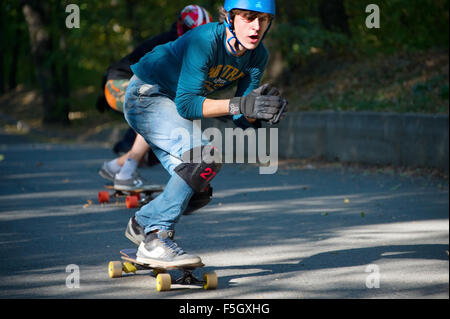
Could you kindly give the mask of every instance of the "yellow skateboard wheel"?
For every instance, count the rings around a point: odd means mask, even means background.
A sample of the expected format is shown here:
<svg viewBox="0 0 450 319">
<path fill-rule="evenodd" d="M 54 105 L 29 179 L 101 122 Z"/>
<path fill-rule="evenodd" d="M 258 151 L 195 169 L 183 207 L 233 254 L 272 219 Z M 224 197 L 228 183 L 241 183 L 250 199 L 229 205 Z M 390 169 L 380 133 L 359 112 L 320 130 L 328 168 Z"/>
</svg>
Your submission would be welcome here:
<svg viewBox="0 0 450 319">
<path fill-rule="evenodd" d="M 128 262 L 124 262 L 123 265 L 123 271 L 126 273 L 136 273 L 137 269 L 132 263 Z"/>
<path fill-rule="evenodd" d="M 159 273 L 156 278 L 156 287 L 157 291 L 169 291 L 171 286 L 171 278 L 170 274 L 166 273 Z"/>
<path fill-rule="evenodd" d="M 166 269 L 154 268 L 153 270 L 153 274 L 155 277 L 159 274 L 166 273 L 167 271 Z"/>
<path fill-rule="evenodd" d="M 122 268 L 123 270 L 122 263 L 119 261 L 110 261 L 108 267 L 108 273 L 110 278 L 118 278 L 122 276 Z"/>
<path fill-rule="evenodd" d="M 218 275 L 217 277 L 216 273 L 213 272 L 211 273 L 207 273 L 203 274 L 203 279 L 204 283 L 203 288 L 206 290 L 213 290 L 217 288 L 218 284 Z"/>
</svg>

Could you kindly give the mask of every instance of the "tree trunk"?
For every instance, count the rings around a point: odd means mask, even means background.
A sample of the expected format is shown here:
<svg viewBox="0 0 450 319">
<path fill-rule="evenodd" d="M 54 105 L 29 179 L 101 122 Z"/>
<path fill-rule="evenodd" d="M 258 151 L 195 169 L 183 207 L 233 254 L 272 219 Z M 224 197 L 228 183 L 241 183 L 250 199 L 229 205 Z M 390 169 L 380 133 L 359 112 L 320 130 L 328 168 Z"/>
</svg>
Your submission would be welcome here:
<svg viewBox="0 0 450 319">
<path fill-rule="evenodd" d="M 13 49 L 12 59 L 9 72 L 9 79 L 8 86 L 9 90 L 13 90 L 16 88 L 17 84 L 17 69 L 20 50 L 20 41 L 22 34 L 21 29 L 17 27 L 15 37 L 16 40 L 14 44 Z"/>
<path fill-rule="evenodd" d="M 321 0 L 319 7 L 319 16 L 321 20 L 322 24 L 327 30 L 334 31 L 338 31 L 343 33 L 351 37 L 351 35 L 348 23 L 348 17 L 346 13 L 344 4 L 342 0 Z"/>
<path fill-rule="evenodd" d="M 5 93 L 6 88 L 5 87 L 5 77 L 4 58 L 4 54 L 5 50 L 4 45 L 5 41 L 4 36 L 4 28 L 3 24 L 5 19 L 5 15 L 7 15 L 3 13 L 3 7 L 4 6 L 0 5 L 0 94 L 1 94 Z"/>
<path fill-rule="evenodd" d="M 54 78 L 52 70 L 54 66 L 54 62 L 50 62 L 49 57 L 52 51 L 52 41 L 51 36 L 44 23 L 46 17 L 44 4 L 40 1 L 25 1 L 22 10 L 28 26 L 32 54 L 37 76 L 38 82 L 42 92 L 44 108 L 44 123 L 54 123 L 59 122 L 68 123 L 68 110 L 59 101 L 59 94 L 56 83 L 58 82 L 58 79 Z"/>
<path fill-rule="evenodd" d="M 144 39 L 141 36 L 141 32 L 140 34 L 141 29 L 139 25 L 139 21 L 136 17 L 136 1 L 134 0 L 126 0 L 126 15 L 127 21 L 131 21 L 131 32 L 133 45 L 134 47 L 141 43 Z"/>
<path fill-rule="evenodd" d="M 0 94 L 1 94 L 5 93 L 4 76 L 5 72 L 4 67 L 4 57 L 3 50 L 0 49 Z M 2 37 L 1 35 L 2 33 L 0 31 L 0 42 L 2 41 Z"/>
</svg>

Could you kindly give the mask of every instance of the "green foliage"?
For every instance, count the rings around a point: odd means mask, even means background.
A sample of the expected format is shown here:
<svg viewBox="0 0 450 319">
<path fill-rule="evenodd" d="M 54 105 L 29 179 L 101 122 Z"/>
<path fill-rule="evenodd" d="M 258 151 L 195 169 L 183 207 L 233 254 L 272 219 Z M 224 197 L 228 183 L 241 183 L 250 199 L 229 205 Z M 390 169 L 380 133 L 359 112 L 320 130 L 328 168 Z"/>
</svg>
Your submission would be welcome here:
<svg viewBox="0 0 450 319">
<path fill-rule="evenodd" d="M 167 5 L 167 1 L 154 1 L 115 0 L 111 1 L 92 1 L 80 4 L 81 25 L 79 29 L 72 29 L 68 32 L 69 36 L 70 57 L 72 62 L 74 81 L 81 86 L 92 84 L 92 76 L 83 76 L 87 74 L 98 74 L 96 84 L 100 82 L 101 76 L 106 70 L 109 65 L 131 52 L 136 45 L 147 38 L 168 30 L 173 22 L 175 22 L 178 14 L 175 10 L 175 6 L 180 6 L 181 1 L 171 1 L 171 5 Z"/>
<path fill-rule="evenodd" d="M 444 47 L 448 48 L 449 28 L 449 0 L 380 0 L 375 2 L 380 8 L 380 29 L 370 29 L 366 28 L 365 21 L 368 15 L 365 11 L 368 2 L 360 0 L 345 0 L 346 11 L 350 18 L 349 23 L 355 47 L 361 49 L 364 53 L 377 52 L 394 52 L 398 50 L 422 50 L 437 47 Z"/>
<path fill-rule="evenodd" d="M 273 30 L 271 30 L 270 37 L 287 60 L 289 70 L 308 63 L 310 57 L 316 54 L 326 54 L 347 53 L 363 55 L 381 53 L 393 53 L 398 51 L 425 50 L 433 48 L 448 48 L 449 39 L 449 0 L 382 0 L 374 2 L 380 7 L 380 29 L 366 27 L 366 19 L 371 12 L 366 12 L 366 7 L 371 2 L 359 0 L 344 0 L 345 12 L 348 18 L 349 35 L 337 30 L 327 30 L 318 16 L 319 6 L 319 0 L 306 0 L 295 4 L 290 1 L 280 3 L 279 8 L 280 15 L 276 20 Z"/>
<path fill-rule="evenodd" d="M 349 43 L 347 36 L 341 33 L 329 31 L 322 27 L 317 19 L 302 19 L 291 23 L 281 23 L 275 26 L 270 35 L 271 38 L 282 53 L 288 65 L 293 67 L 305 64 L 311 56 L 318 54 L 323 54 L 332 51 L 336 52 L 345 50 Z"/>
<path fill-rule="evenodd" d="M 285 63 L 285 74 L 293 76 L 298 69 L 318 57 L 327 59 L 331 56 L 351 56 L 356 58 L 371 55 L 418 51 L 436 48 L 448 48 L 449 26 L 449 0 L 379 0 L 374 2 L 358 0 L 279 0 L 277 4 L 277 16 L 268 35 L 266 42 L 270 43 L 271 55 L 275 55 L 276 50 L 280 51 Z M 47 0 L 41 3 L 45 10 L 45 27 L 52 39 L 52 52 L 48 55 L 46 63 L 55 67 L 55 76 L 63 78 L 63 66 L 67 66 L 72 98 L 77 90 L 88 87 L 91 95 L 98 93 L 102 75 L 108 66 L 130 52 L 139 43 L 147 38 L 168 30 L 175 21 L 181 9 L 187 4 L 196 3 L 206 8 L 217 21 L 217 8 L 223 4 L 223 0 L 202 0 L 191 2 L 176 0 L 111 0 L 99 1 L 89 0 L 79 1 Z M 31 49 L 27 25 L 22 12 L 21 1 L 13 0 L 1 0 L 0 5 L 0 24 L 1 28 L 0 57 L 3 87 L 8 88 L 8 82 L 14 75 L 17 83 L 37 87 L 34 63 L 30 53 Z M 346 104 L 360 110 L 366 107 L 385 109 L 397 105 L 390 100 L 377 99 L 376 95 L 364 100 L 364 92 L 360 95 L 356 92 L 332 101 L 322 96 L 312 104 L 319 108 L 326 107 L 326 103 L 333 103 L 341 109 L 347 109 Z M 411 89 L 412 105 L 425 108 L 431 94 L 448 102 L 449 90 L 447 81 L 441 79 L 434 82 L 427 80 L 417 84 Z M 340 3 L 344 4 L 348 33 L 338 28 L 327 28 L 320 10 L 323 3 Z M 381 9 L 381 29 L 368 29 L 364 23 L 368 15 L 365 10 L 368 3 L 376 3 Z M 80 5 L 80 29 L 66 29 L 65 24 L 66 14 L 65 7 L 69 3 Z M 92 96 L 81 101 L 94 101 Z"/>
</svg>

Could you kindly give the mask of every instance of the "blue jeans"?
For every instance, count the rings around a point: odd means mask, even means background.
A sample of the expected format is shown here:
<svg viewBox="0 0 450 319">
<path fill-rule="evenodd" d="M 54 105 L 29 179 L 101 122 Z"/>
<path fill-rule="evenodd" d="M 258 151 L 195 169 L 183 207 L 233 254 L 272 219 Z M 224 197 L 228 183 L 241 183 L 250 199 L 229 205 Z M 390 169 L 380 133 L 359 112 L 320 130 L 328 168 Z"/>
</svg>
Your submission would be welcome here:
<svg viewBox="0 0 450 319">
<path fill-rule="evenodd" d="M 139 224 L 144 227 L 146 233 L 158 229 L 173 230 L 175 224 L 182 214 L 194 192 L 190 186 L 173 170 L 182 162 L 182 154 L 197 146 L 209 144 L 207 140 L 193 139 L 193 121 L 181 117 L 177 111 L 175 103 L 156 85 L 147 84 L 133 75 L 126 92 L 124 102 L 124 111 L 125 117 L 130 126 L 146 140 L 161 163 L 171 176 L 163 193 L 143 207 L 136 214 L 136 218 Z M 183 132 L 185 137 L 178 135 L 177 132 Z"/>
</svg>

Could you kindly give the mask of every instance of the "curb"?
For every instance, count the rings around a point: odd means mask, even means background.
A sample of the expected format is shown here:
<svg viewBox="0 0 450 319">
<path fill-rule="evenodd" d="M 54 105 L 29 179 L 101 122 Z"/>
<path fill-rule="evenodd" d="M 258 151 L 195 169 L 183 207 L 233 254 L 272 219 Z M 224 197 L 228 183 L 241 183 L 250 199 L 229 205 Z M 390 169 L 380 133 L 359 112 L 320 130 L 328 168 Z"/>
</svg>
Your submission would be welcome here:
<svg viewBox="0 0 450 319">
<path fill-rule="evenodd" d="M 445 172 L 449 172 L 449 115 L 438 115 L 368 112 L 342 112 L 328 111 L 326 112 L 288 112 L 283 122 L 273 127 L 278 129 L 278 158 L 320 158 L 331 161 L 355 162 L 368 164 L 436 168 Z M 202 130 L 208 127 L 217 127 L 223 132 L 225 127 L 234 127 L 230 122 L 226 123 L 213 119 L 202 120 Z"/>
</svg>

